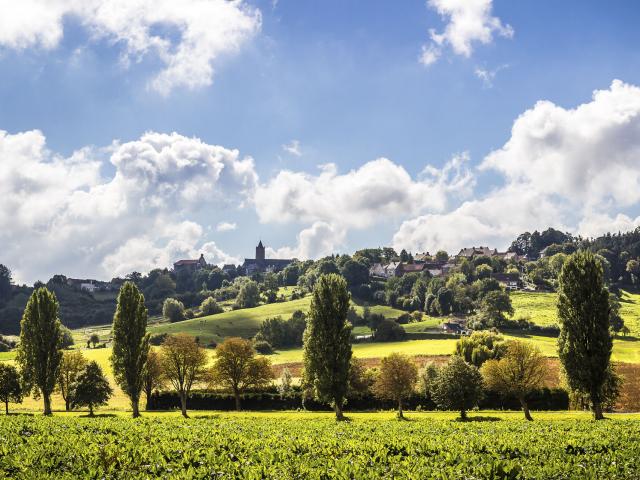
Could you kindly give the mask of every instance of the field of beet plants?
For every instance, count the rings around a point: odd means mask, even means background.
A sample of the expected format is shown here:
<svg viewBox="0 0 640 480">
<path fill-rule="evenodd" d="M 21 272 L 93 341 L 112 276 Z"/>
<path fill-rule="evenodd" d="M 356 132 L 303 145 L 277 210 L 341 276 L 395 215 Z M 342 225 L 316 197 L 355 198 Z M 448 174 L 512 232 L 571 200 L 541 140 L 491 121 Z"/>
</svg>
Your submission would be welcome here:
<svg viewBox="0 0 640 480">
<path fill-rule="evenodd" d="M 0 478 L 96 478 L 146 478 L 349 479 L 379 478 L 404 479 L 640 479 L 640 420 L 620 419 L 595 422 L 584 419 L 539 419 L 534 422 L 485 416 L 470 422 L 457 422 L 448 417 L 417 415 L 409 421 L 397 421 L 386 418 L 362 416 L 347 422 L 336 423 L 332 418 L 300 415 L 228 416 L 211 414 L 187 419 L 165 416 L 151 416 L 135 420 L 123 417 L 84 418 L 64 416 L 45 417 L 21 415 L 2 417 L 0 421 Z"/>
</svg>

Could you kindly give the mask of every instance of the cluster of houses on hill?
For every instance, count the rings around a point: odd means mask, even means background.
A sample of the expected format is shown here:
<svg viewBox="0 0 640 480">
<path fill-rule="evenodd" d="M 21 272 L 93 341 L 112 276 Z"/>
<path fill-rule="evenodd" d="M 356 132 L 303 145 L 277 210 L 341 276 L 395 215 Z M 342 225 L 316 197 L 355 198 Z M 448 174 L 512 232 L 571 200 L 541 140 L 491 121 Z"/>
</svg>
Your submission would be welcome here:
<svg viewBox="0 0 640 480">
<path fill-rule="evenodd" d="M 66 284 L 77 289 L 91 293 L 100 292 L 109 292 L 116 291 L 120 288 L 121 284 L 115 281 L 108 282 L 91 279 L 84 279 L 66 278 Z"/>
<path fill-rule="evenodd" d="M 376 263 L 370 267 L 370 276 L 374 278 L 387 279 L 394 277 L 400 277 L 409 273 L 419 273 L 427 271 L 434 277 L 444 276 L 462 260 L 467 259 L 471 260 L 476 257 L 483 256 L 491 258 L 495 257 L 503 259 L 507 261 L 512 260 L 520 260 L 523 258 L 513 252 L 500 252 L 496 249 L 491 249 L 488 247 L 472 247 L 461 249 L 457 255 L 445 261 L 436 261 L 428 252 L 415 255 L 412 261 L 407 262 L 399 261 L 393 261 L 386 264 L 380 263 Z M 512 290 L 516 290 L 521 287 L 521 282 L 520 275 L 515 273 L 495 273 L 491 276 L 502 284 L 506 289 Z"/>
</svg>

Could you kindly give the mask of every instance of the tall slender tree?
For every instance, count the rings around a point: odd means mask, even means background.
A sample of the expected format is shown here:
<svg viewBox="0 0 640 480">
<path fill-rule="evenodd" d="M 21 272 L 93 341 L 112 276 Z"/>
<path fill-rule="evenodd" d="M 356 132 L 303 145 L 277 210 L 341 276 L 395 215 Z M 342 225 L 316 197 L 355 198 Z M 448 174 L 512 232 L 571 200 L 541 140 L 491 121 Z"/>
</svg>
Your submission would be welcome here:
<svg viewBox="0 0 640 480">
<path fill-rule="evenodd" d="M 146 332 L 147 324 L 147 310 L 144 303 L 144 296 L 133 282 L 125 282 L 121 288 L 118 297 L 116 310 L 113 323 L 113 349 L 111 357 L 111 362 L 116 382 L 129 398 L 132 406 L 132 414 L 134 418 L 139 417 L 139 401 L 143 385 L 143 373 L 149 350 L 149 336 Z"/>
<path fill-rule="evenodd" d="M 560 360 L 564 368 L 569 386 L 573 390 L 590 396 L 595 420 L 604 418 L 602 411 L 603 388 L 606 384 L 610 369 L 610 360 L 612 349 L 612 339 L 609 328 L 609 294 L 604 285 L 602 265 L 592 253 L 581 251 L 571 255 L 564 265 L 559 276 L 558 315 L 561 329 L 558 341 L 558 351 Z"/>
<path fill-rule="evenodd" d="M 21 322 L 20 344 L 18 349 L 17 360 L 21 367 L 26 384 L 31 386 L 34 391 L 43 397 L 45 415 L 51 415 L 51 395 L 55 387 L 62 356 L 62 337 L 61 324 L 58 317 L 58 304 L 55 294 L 44 287 L 40 287 L 33 292 L 26 306 Z"/>
<path fill-rule="evenodd" d="M 304 335 L 304 382 L 312 388 L 316 398 L 333 406 L 337 420 L 344 420 L 342 409 L 348 389 L 349 369 L 352 352 L 350 337 L 352 327 L 347 321 L 350 298 L 344 278 L 336 274 L 327 274 L 320 277 L 314 287 L 307 326 Z"/>
</svg>

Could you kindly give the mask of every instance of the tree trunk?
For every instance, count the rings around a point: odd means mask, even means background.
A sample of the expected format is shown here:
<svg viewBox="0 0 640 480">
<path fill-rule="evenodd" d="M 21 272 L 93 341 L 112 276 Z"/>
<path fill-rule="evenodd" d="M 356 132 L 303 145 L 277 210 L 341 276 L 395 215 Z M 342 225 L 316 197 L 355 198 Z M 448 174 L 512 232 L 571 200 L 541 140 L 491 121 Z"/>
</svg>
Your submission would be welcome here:
<svg viewBox="0 0 640 480">
<path fill-rule="evenodd" d="M 131 399 L 132 407 L 132 418 L 136 418 L 140 417 L 139 406 L 139 397 L 136 397 Z"/>
<path fill-rule="evenodd" d="M 93 405 L 91 404 L 89 404 L 89 415 L 90 417 L 94 417 Z"/>
<path fill-rule="evenodd" d="M 68 398 L 65 398 L 65 409 L 68 413 L 70 410 L 70 398 L 66 397 Z"/>
<path fill-rule="evenodd" d="M 238 390 L 234 388 L 233 393 L 234 393 L 235 403 L 236 410 L 239 411 L 241 410 L 240 396 Z"/>
<path fill-rule="evenodd" d="M 342 409 L 339 402 L 335 401 L 337 402 L 334 402 L 334 409 L 337 421 L 341 421 L 345 420 L 345 418 L 343 414 Z"/>
<path fill-rule="evenodd" d="M 185 392 L 181 392 L 180 395 L 181 406 L 181 410 L 183 417 L 188 418 L 187 411 L 186 400 L 187 402 L 187 397 Z"/>
<path fill-rule="evenodd" d="M 145 410 L 148 411 L 151 409 L 151 392 L 145 392 L 146 403 L 145 404 Z"/>
<path fill-rule="evenodd" d="M 460 412 L 460 416 L 461 420 L 466 421 L 467 419 L 467 414 L 465 409 L 461 409 Z"/>
<path fill-rule="evenodd" d="M 398 400 L 398 411 L 397 415 L 398 419 L 404 419 L 403 411 L 403 407 L 402 400 L 400 397 Z"/>
<path fill-rule="evenodd" d="M 526 420 L 530 421 L 534 420 L 533 419 L 530 413 L 528 405 L 524 397 L 520 397 L 520 401 L 524 414 Z"/>
<path fill-rule="evenodd" d="M 5 400 L 5 409 L 6 415 L 9 415 L 8 402 L 8 400 Z"/>
<path fill-rule="evenodd" d="M 44 407 L 44 415 L 52 415 L 51 404 L 50 394 L 48 393 L 43 393 Z"/>
<path fill-rule="evenodd" d="M 604 415 L 603 415 L 601 403 L 599 401 L 597 402 L 593 402 L 593 408 L 594 420 L 600 420 L 604 419 Z"/>
</svg>

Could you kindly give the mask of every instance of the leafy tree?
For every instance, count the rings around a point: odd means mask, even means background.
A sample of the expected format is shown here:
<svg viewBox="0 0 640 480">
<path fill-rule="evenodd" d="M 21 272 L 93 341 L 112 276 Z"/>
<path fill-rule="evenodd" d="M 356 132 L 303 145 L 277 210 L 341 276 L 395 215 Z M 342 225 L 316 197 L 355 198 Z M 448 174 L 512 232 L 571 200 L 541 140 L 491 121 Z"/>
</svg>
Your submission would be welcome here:
<svg viewBox="0 0 640 480">
<path fill-rule="evenodd" d="M 201 311 L 202 315 L 212 315 L 224 312 L 223 311 L 222 307 L 219 306 L 215 298 L 211 297 L 207 297 L 201 304 Z"/>
<path fill-rule="evenodd" d="M 486 361 L 482 366 L 481 371 L 486 388 L 507 395 L 513 395 L 520 401 L 526 420 L 532 420 L 526 399 L 527 395 L 541 387 L 548 370 L 547 362 L 538 348 L 528 342 L 510 341 L 506 343 L 506 354 L 499 360 L 493 359 Z"/>
<path fill-rule="evenodd" d="M 58 318 L 58 303 L 55 295 L 43 286 L 33 292 L 26 306 L 21 323 L 20 344 L 18 349 L 17 360 L 20 366 L 27 385 L 32 385 L 38 394 L 42 395 L 44 403 L 44 415 L 51 415 L 51 395 L 55 387 L 62 355 L 62 341 L 61 324 Z"/>
<path fill-rule="evenodd" d="M 90 336 L 89 341 L 93 346 L 94 349 L 100 342 L 100 339 L 98 335 L 99 334 L 94 333 Z"/>
<path fill-rule="evenodd" d="M 640 262 L 636 259 L 631 259 L 626 263 L 626 267 L 625 269 L 631 276 L 632 283 L 636 283 L 638 278 L 640 277 Z"/>
<path fill-rule="evenodd" d="M 373 335 L 375 340 L 381 342 L 398 341 L 403 340 L 406 336 L 406 332 L 404 328 L 395 321 L 390 319 L 384 319 L 379 323 L 374 331 Z"/>
<path fill-rule="evenodd" d="M 81 351 L 76 350 L 74 351 L 65 351 L 63 354 L 58 375 L 57 386 L 59 391 L 65 402 L 65 410 L 70 411 L 72 403 L 72 390 L 73 384 L 76 380 L 79 374 L 85 369 L 87 362 Z"/>
<path fill-rule="evenodd" d="M 350 339 L 351 327 L 347 320 L 350 298 L 344 278 L 334 274 L 320 276 L 314 288 L 311 301 L 308 324 L 304 334 L 304 381 L 312 388 L 315 395 L 318 400 L 333 404 L 337 420 L 345 419 L 341 408 L 345 400 L 348 388 L 349 367 L 352 354 Z"/>
<path fill-rule="evenodd" d="M 147 324 L 147 310 L 145 306 L 144 297 L 135 284 L 126 281 L 120 289 L 117 301 L 117 306 L 113 322 L 113 348 L 111 358 L 111 362 L 116 382 L 130 399 L 132 407 L 132 414 L 134 418 L 139 417 L 139 401 L 143 383 L 143 373 L 149 350 L 149 336 L 146 332 Z"/>
<path fill-rule="evenodd" d="M 348 386 L 348 395 L 350 398 L 355 397 L 362 397 L 367 396 L 370 392 L 375 380 L 373 370 L 368 370 L 364 362 L 356 357 L 352 357 L 350 362 Z"/>
<path fill-rule="evenodd" d="M 491 266 L 486 264 L 479 264 L 475 269 L 475 276 L 479 279 L 489 278 L 492 274 L 493 270 Z"/>
<path fill-rule="evenodd" d="M 163 316 L 171 322 L 176 322 L 184 320 L 185 316 L 185 308 L 183 303 L 173 298 L 165 298 L 163 305 Z"/>
<path fill-rule="evenodd" d="M 182 415 L 188 418 L 186 406 L 187 399 L 193 385 L 204 379 L 206 365 L 208 360 L 206 352 L 195 340 L 192 336 L 185 334 L 177 334 L 168 336 L 160 349 L 160 362 L 162 369 L 163 375 L 172 385 L 180 397 Z"/>
<path fill-rule="evenodd" d="M 482 377 L 479 371 L 476 367 L 465 362 L 460 356 L 454 355 L 450 359 L 446 365 L 439 369 L 437 377 L 433 380 L 430 393 L 432 398 L 440 408 L 459 411 L 461 420 L 466 420 L 467 416 L 466 411 L 476 406 L 483 396 L 483 386 Z"/>
<path fill-rule="evenodd" d="M 270 361 L 263 357 L 256 357 L 256 353 L 250 341 L 240 338 L 227 338 L 223 343 L 217 346 L 215 362 L 211 370 L 213 382 L 230 389 L 235 397 L 236 409 L 241 410 L 240 394 L 250 388 L 261 388 L 267 385 L 273 378 L 273 374 Z"/>
<path fill-rule="evenodd" d="M 143 391 L 145 392 L 146 404 L 145 410 L 150 410 L 151 406 L 151 398 L 153 391 L 162 388 L 164 381 L 162 366 L 160 362 L 160 353 L 150 349 L 148 353 L 147 358 L 143 372 Z"/>
<path fill-rule="evenodd" d="M 61 348 L 66 349 L 67 349 L 74 345 L 74 341 L 72 333 L 70 329 L 64 326 L 61 326 Z"/>
<path fill-rule="evenodd" d="M 412 394 L 418 378 L 418 372 L 414 361 L 404 355 L 397 353 L 393 353 L 382 359 L 379 373 L 373 386 L 373 390 L 376 396 L 383 399 L 395 400 L 398 405 L 398 411 L 397 415 L 399 419 L 403 419 L 403 400 Z"/>
<path fill-rule="evenodd" d="M 454 354 L 461 357 L 467 362 L 479 368 L 485 361 L 492 359 L 500 359 L 504 354 L 506 349 L 503 341 L 503 337 L 492 332 L 484 331 L 475 331 L 470 336 L 460 338 L 456 343 Z"/>
<path fill-rule="evenodd" d="M 624 320 L 620 313 L 621 306 L 620 302 L 615 294 L 609 292 L 609 322 L 611 330 L 616 333 L 620 332 L 624 326 Z"/>
<path fill-rule="evenodd" d="M 21 403 L 23 398 L 24 393 L 21 381 L 20 374 L 15 366 L 0 362 L 0 399 L 5 405 L 5 411 L 8 416 L 9 412 L 9 402 L 17 403 Z"/>
<path fill-rule="evenodd" d="M 492 326 L 499 327 L 503 325 L 506 319 L 505 314 L 512 316 L 514 311 L 509 294 L 506 291 L 498 290 L 488 292 L 482 299 L 480 310 L 480 316 L 488 326 Z"/>
<path fill-rule="evenodd" d="M 572 255 L 564 265 L 559 278 L 558 305 L 558 314 L 560 325 L 560 335 L 558 339 L 558 353 L 566 374 L 569 386 L 572 390 L 590 395 L 595 420 L 604 418 L 601 406 L 604 386 L 608 375 L 612 346 L 612 339 L 609 329 L 609 295 L 604 285 L 602 266 L 592 253 L 580 251 Z"/>
<path fill-rule="evenodd" d="M 260 295 L 258 285 L 255 281 L 248 281 L 241 286 L 237 296 L 235 304 L 236 308 L 250 308 L 254 307 L 258 305 L 260 299 Z"/>
<path fill-rule="evenodd" d="M 293 385 L 292 387 L 293 377 L 291 373 L 288 368 L 284 367 L 282 372 L 278 386 L 278 391 L 281 397 L 284 398 L 288 397 L 293 391 Z"/>
<path fill-rule="evenodd" d="M 351 288 L 368 282 L 369 278 L 369 267 L 364 263 L 356 260 L 348 259 L 341 268 L 340 272 L 345 278 L 349 287 Z"/>
<path fill-rule="evenodd" d="M 89 416 L 94 416 L 94 408 L 102 405 L 106 405 L 113 392 L 108 380 L 104 374 L 101 368 L 96 361 L 90 361 L 79 375 L 73 385 L 72 392 L 72 404 L 73 408 L 85 406 L 89 407 Z"/>
<path fill-rule="evenodd" d="M 435 261 L 443 263 L 448 261 L 449 260 L 449 256 L 447 252 L 443 250 L 440 250 L 436 252 L 435 257 Z"/>
<path fill-rule="evenodd" d="M 10 269 L 4 265 L 0 263 L 0 304 L 6 300 L 11 296 L 12 282 L 12 274 Z"/>
</svg>

